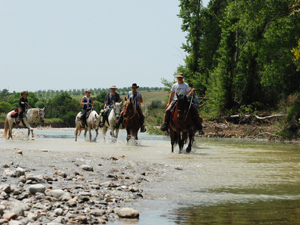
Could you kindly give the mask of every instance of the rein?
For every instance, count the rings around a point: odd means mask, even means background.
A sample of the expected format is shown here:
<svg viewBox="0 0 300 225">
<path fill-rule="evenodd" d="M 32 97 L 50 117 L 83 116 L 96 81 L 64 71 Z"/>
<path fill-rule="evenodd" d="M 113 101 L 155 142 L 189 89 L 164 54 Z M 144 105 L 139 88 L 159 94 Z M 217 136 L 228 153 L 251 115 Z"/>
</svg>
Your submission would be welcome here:
<svg viewBox="0 0 300 225">
<path fill-rule="evenodd" d="M 186 120 L 191 107 L 193 98 L 193 94 L 192 96 L 190 102 L 189 108 L 185 118 Z"/>
</svg>

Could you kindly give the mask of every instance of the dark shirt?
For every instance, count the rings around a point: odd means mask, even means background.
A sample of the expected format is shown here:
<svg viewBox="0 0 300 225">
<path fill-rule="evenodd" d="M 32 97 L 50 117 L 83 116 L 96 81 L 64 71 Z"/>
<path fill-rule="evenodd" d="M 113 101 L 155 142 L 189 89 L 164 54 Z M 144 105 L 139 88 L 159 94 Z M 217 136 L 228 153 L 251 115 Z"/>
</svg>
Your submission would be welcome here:
<svg viewBox="0 0 300 225">
<path fill-rule="evenodd" d="M 19 106 L 22 110 L 26 110 L 25 109 L 27 106 L 28 102 L 27 98 L 21 97 L 19 100 Z M 26 104 L 21 104 L 21 102 L 24 102 Z"/>
<path fill-rule="evenodd" d="M 105 98 L 105 100 L 104 104 L 106 104 L 106 106 L 112 106 L 113 104 L 113 102 L 119 102 L 121 101 L 120 97 L 118 93 L 116 93 L 113 95 L 110 93 L 108 93 Z"/>
</svg>

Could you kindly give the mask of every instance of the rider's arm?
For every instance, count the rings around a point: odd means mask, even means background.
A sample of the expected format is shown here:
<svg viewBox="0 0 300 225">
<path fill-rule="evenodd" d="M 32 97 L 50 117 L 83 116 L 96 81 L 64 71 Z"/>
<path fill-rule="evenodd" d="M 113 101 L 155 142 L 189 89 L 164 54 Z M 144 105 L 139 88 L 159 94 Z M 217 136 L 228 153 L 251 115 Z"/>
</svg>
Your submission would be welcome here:
<svg viewBox="0 0 300 225">
<path fill-rule="evenodd" d="M 173 92 L 171 91 L 168 102 L 167 107 L 169 106 L 172 101 L 172 100 L 174 96 L 175 92 Z"/>
<path fill-rule="evenodd" d="M 87 105 L 88 103 L 87 101 L 86 103 L 84 102 L 85 98 L 84 96 L 81 101 L 80 105 Z"/>
<path fill-rule="evenodd" d="M 137 99 L 140 103 L 143 103 L 143 100 L 141 95 L 137 94 Z M 141 96 L 140 98 L 139 96 Z"/>
</svg>

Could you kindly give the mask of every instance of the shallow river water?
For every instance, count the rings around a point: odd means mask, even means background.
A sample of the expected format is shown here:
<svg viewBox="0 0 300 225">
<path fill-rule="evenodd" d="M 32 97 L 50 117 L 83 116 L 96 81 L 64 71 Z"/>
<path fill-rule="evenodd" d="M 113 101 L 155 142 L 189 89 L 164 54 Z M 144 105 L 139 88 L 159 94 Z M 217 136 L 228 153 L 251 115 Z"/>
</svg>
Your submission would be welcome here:
<svg viewBox="0 0 300 225">
<path fill-rule="evenodd" d="M 139 220 L 120 220 L 108 223 L 113 225 L 134 224 L 138 225 L 163 224 L 169 225 L 174 224 L 300 224 L 300 147 L 296 145 L 279 143 L 271 143 L 265 140 L 229 139 L 214 139 L 196 138 L 195 145 L 190 154 L 178 154 L 178 146 L 175 153 L 171 153 L 171 146 L 169 137 L 145 134 L 139 134 L 139 141 L 137 146 L 126 145 L 125 133 L 121 132 L 118 140 L 115 144 L 108 136 L 105 143 L 101 138 L 101 131 L 96 142 L 87 142 L 82 135 L 78 139 L 78 143 L 74 141 L 74 129 L 64 130 L 35 130 L 36 140 L 27 140 L 23 137 L 8 141 L 0 138 L 1 149 L 5 148 L 40 149 L 46 148 L 55 151 L 89 152 L 100 151 L 105 155 L 124 155 L 130 158 L 155 163 L 165 170 L 165 174 L 161 180 L 150 184 L 144 188 L 145 198 L 137 201 L 130 205 L 141 213 Z"/>
</svg>

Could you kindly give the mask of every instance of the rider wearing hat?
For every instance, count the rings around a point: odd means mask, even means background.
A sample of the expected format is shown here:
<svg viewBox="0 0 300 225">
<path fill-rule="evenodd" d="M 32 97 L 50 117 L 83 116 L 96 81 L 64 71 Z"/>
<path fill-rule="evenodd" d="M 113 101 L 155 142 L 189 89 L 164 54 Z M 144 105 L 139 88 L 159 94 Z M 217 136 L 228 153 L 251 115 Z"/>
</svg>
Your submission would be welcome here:
<svg viewBox="0 0 300 225">
<path fill-rule="evenodd" d="M 132 86 L 132 91 L 129 92 L 127 96 L 127 98 L 129 98 L 131 97 L 133 101 L 139 115 L 140 119 L 140 125 L 141 127 L 140 132 L 146 132 L 146 129 L 144 125 L 144 119 L 145 117 L 142 111 L 141 107 L 141 103 L 143 103 L 143 101 L 141 93 L 136 90 L 140 87 L 135 83 L 133 83 Z M 118 128 L 121 123 L 123 120 L 123 115 L 122 112 L 119 120 L 115 127 Z"/>
<path fill-rule="evenodd" d="M 93 100 L 91 96 L 90 97 L 91 91 L 90 89 L 86 89 L 85 93 L 87 94 L 82 98 L 82 99 L 80 104 L 83 105 L 81 120 L 82 120 L 82 126 L 84 129 L 86 122 L 86 117 L 87 111 L 91 110 L 91 109 L 93 105 Z"/>
<path fill-rule="evenodd" d="M 108 114 L 114 102 L 121 102 L 120 96 L 119 95 L 116 91 L 118 88 L 114 85 L 112 85 L 109 89 L 112 91 L 106 95 L 104 105 L 104 110 L 102 114 L 102 119 L 100 125 L 100 127 L 104 126 L 106 120 L 108 120 Z"/>
<path fill-rule="evenodd" d="M 167 131 L 171 116 L 171 111 L 175 105 L 177 101 L 177 95 L 185 95 L 190 96 L 188 95 L 193 95 L 195 91 L 194 87 L 190 89 L 189 85 L 183 81 L 183 77 L 184 78 L 182 73 L 178 73 L 176 76 L 178 82 L 174 84 L 173 84 L 169 98 L 166 111 L 165 112 L 164 122 L 160 129 L 163 131 Z M 191 110 L 192 108 L 193 119 L 197 128 L 201 131 L 202 127 L 201 123 L 198 118 L 199 118 L 198 111 L 196 107 L 192 107 Z"/>
<path fill-rule="evenodd" d="M 21 94 L 22 97 L 19 100 L 19 115 L 18 119 L 17 123 L 18 122 L 22 121 L 22 119 L 27 107 L 28 107 L 28 102 L 27 98 L 28 94 L 26 91 L 23 91 Z"/>
</svg>

